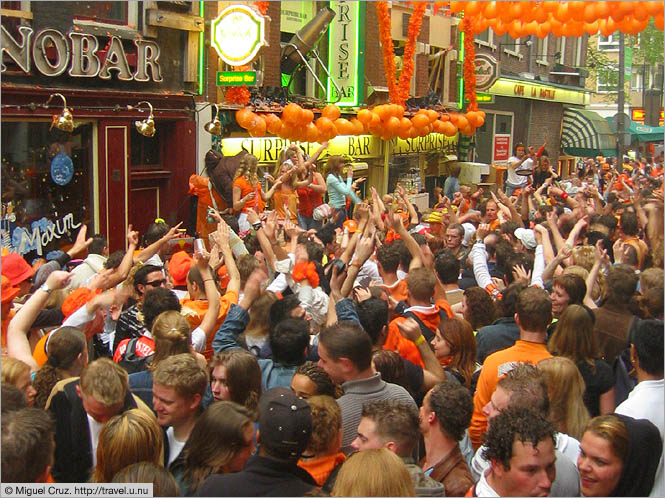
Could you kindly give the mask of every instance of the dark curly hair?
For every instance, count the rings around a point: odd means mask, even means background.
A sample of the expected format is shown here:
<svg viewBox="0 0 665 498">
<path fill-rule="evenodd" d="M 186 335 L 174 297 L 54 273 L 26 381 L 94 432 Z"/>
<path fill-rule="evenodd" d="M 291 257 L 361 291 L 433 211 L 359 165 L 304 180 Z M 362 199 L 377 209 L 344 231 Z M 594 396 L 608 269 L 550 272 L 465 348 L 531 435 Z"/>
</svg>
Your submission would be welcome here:
<svg viewBox="0 0 665 498">
<path fill-rule="evenodd" d="M 317 395 L 325 395 L 330 396 L 336 399 L 342 396 L 342 392 L 341 387 L 332 380 L 325 370 L 312 361 L 307 361 L 298 367 L 294 375 L 299 374 L 308 377 L 317 387 Z"/>
<path fill-rule="evenodd" d="M 510 470 L 510 461 L 513 455 L 513 442 L 518 441 L 525 443 L 530 443 L 535 446 L 541 441 L 549 438 L 555 445 L 555 430 L 553 424 L 537 411 L 529 408 L 521 407 L 508 407 L 493 419 L 485 436 L 485 447 L 482 451 L 482 456 L 485 460 L 501 462 L 506 469 Z"/>
<path fill-rule="evenodd" d="M 466 305 L 469 312 L 465 317 L 469 322 L 474 330 L 477 330 L 484 326 L 492 324 L 496 316 L 496 307 L 491 295 L 485 289 L 478 287 L 470 287 L 464 291 L 463 295 L 466 299 Z"/>
<path fill-rule="evenodd" d="M 432 388 L 428 395 L 428 403 L 431 410 L 436 416 L 441 430 L 452 439 L 459 441 L 464 437 L 464 434 L 470 423 L 473 410 L 473 399 L 469 390 L 465 387 L 455 382 L 448 380 L 444 380 Z"/>
<path fill-rule="evenodd" d="M 375 371 L 381 374 L 381 378 L 386 382 L 399 385 L 405 388 L 413 398 L 414 394 L 409 384 L 404 363 L 398 353 L 388 350 L 379 349 L 374 351 L 372 355 L 372 361 Z"/>
</svg>

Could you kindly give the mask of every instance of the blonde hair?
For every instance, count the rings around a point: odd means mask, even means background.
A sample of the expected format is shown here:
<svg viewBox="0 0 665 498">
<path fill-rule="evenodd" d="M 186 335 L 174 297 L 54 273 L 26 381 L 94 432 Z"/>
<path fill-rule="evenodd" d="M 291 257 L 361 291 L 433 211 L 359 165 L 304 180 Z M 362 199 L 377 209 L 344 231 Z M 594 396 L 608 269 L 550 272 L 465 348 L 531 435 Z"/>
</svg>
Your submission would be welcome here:
<svg viewBox="0 0 665 498">
<path fill-rule="evenodd" d="M 331 494 L 332 496 L 355 497 L 380 496 L 387 497 L 416 496 L 413 481 L 405 464 L 396 454 L 386 448 L 359 451 L 355 453 L 342 465 Z"/>
<path fill-rule="evenodd" d="M 20 377 L 30 372 L 30 366 L 22 361 L 18 359 L 8 356 L 3 356 L 0 367 L 0 372 L 1 381 L 7 383 L 17 386 Z"/>
<path fill-rule="evenodd" d="M 129 465 L 144 461 L 159 463 L 162 455 L 163 439 L 162 430 L 155 420 L 154 416 L 138 409 L 132 409 L 113 417 L 104 425 L 100 433 L 97 451 L 97 464 L 92 478 L 92 482 L 110 482 L 115 474 Z"/>
<path fill-rule="evenodd" d="M 341 417 L 341 410 L 338 404 L 333 397 L 326 395 L 315 395 L 306 400 L 311 407 L 313 426 L 311 439 L 307 449 L 316 454 L 331 454 L 339 451 L 339 446 L 334 446 L 338 441 L 340 431 L 342 430 Z"/>
<path fill-rule="evenodd" d="M 270 321 L 269 320 L 269 311 L 272 304 L 279 299 L 277 297 L 273 292 L 267 291 L 259 296 L 252 304 L 249 311 L 250 320 L 245 330 L 245 335 L 257 338 L 267 336 L 269 332 Z"/>
<path fill-rule="evenodd" d="M 153 371 L 153 385 L 157 384 L 174 388 L 177 394 L 187 399 L 191 399 L 194 395 L 199 394 L 202 398 L 208 385 L 208 374 L 206 370 L 200 366 L 195 356 L 190 353 L 184 353 L 170 356 L 160 361 Z"/>
<path fill-rule="evenodd" d="M 592 299 L 596 301 L 605 295 L 604 288 L 605 283 L 604 281 L 604 277 L 599 271 L 598 277 L 593 287 L 591 295 Z M 564 275 L 569 274 L 576 275 L 580 277 L 586 282 L 586 280 L 589 275 L 589 270 L 588 270 L 582 266 L 575 264 L 566 267 L 563 272 Z"/>
<path fill-rule="evenodd" d="M 254 155 L 250 154 L 246 154 L 240 161 L 239 165 L 235 173 L 234 180 L 240 177 L 244 177 L 248 182 L 251 186 L 255 186 L 258 181 L 257 169 L 258 171 L 258 159 Z"/>
<path fill-rule="evenodd" d="M 563 432 L 578 440 L 582 438 L 585 426 L 590 419 L 590 415 L 583 401 L 583 396 L 585 389 L 585 383 L 576 365 L 570 359 L 563 357 L 554 357 L 541 360 L 537 367 L 545 373 L 548 383 L 548 390 L 550 401 L 550 418 L 560 432 Z"/>
<path fill-rule="evenodd" d="M 572 251 L 572 255 L 573 265 L 580 266 L 590 272 L 596 260 L 596 250 L 592 245 L 575 246 Z M 598 272 L 596 280 L 594 283 L 594 291 L 593 293 L 596 299 L 602 295 L 604 295 L 605 283 L 603 272 Z"/>
<path fill-rule="evenodd" d="M 100 358 L 88 364 L 82 371 L 80 379 L 80 388 L 84 394 L 92 396 L 99 402 L 106 407 L 124 402 L 128 389 L 128 373 L 117 364 L 107 358 Z"/>
<path fill-rule="evenodd" d="M 154 321 L 152 328 L 152 333 L 155 343 L 155 353 L 149 366 L 150 370 L 154 370 L 159 362 L 168 357 L 177 354 L 190 353 L 191 339 L 190 325 L 186 318 L 177 311 L 171 310 L 162 312 Z"/>
</svg>

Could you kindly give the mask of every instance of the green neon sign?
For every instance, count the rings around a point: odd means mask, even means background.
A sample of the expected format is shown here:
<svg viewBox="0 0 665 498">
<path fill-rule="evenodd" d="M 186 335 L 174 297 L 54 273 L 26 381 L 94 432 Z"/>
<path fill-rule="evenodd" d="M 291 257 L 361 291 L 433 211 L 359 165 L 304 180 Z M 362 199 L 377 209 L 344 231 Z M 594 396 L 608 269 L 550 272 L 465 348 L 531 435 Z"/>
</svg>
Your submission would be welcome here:
<svg viewBox="0 0 665 498">
<path fill-rule="evenodd" d="M 216 80 L 217 86 L 256 86 L 256 71 L 250 71 L 239 72 L 229 71 L 218 71 L 216 75 Z"/>
<path fill-rule="evenodd" d="M 203 94 L 203 78 L 204 56 L 204 31 L 199 32 L 198 49 L 199 60 L 198 61 L 198 94 L 201 95 Z M 204 19 L 204 1 L 199 1 L 199 16 Z"/>
<path fill-rule="evenodd" d="M 330 8 L 335 12 L 335 17 L 330 24 L 328 36 L 328 50 L 329 54 L 328 67 L 331 74 L 340 90 L 341 98 L 336 104 L 341 107 L 355 107 L 364 99 L 364 58 L 365 32 L 359 28 L 364 24 L 365 10 L 366 6 L 364 2 L 350 1 L 329 1 Z M 336 90 L 329 78 L 327 85 L 327 99 L 334 102 L 338 96 Z"/>
</svg>

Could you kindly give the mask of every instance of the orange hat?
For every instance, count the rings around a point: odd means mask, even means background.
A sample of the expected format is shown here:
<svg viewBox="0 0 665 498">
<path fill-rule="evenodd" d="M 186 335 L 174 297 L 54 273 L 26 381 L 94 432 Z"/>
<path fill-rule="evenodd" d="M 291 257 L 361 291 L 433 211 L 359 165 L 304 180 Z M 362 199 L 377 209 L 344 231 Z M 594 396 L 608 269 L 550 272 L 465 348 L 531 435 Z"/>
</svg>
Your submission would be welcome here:
<svg viewBox="0 0 665 498">
<path fill-rule="evenodd" d="M 169 272 L 173 279 L 174 286 L 187 286 L 186 280 L 188 273 L 194 263 L 192 257 L 186 252 L 181 250 L 173 254 L 169 262 Z"/>
<path fill-rule="evenodd" d="M 95 297 L 97 294 L 101 293 L 101 289 L 94 291 L 86 287 L 79 287 L 68 295 L 63 302 L 61 308 L 65 319 Z"/>
<path fill-rule="evenodd" d="M 56 329 L 55 329 L 40 338 L 35 347 L 32 354 L 35 361 L 41 367 L 48 361 L 48 357 L 46 351 L 46 345 L 48 340 L 53 333 Z"/>
<path fill-rule="evenodd" d="M 218 270 L 217 273 L 220 279 L 220 288 L 225 289 L 227 288 L 230 281 L 230 277 L 229 277 L 226 265 L 222 265 Z"/>
<path fill-rule="evenodd" d="M 16 253 L 9 253 L 9 254 L 1 258 L 0 262 L 1 268 L 1 274 L 9 278 L 10 281 L 13 286 L 17 286 L 27 279 L 34 275 L 34 271 L 31 266 L 27 263 L 23 257 Z"/>
<path fill-rule="evenodd" d="M 2 304 L 10 302 L 17 296 L 20 291 L 19 287 L 14 287 L 11 283 L 9 278 L 2 274 L 1 279 L 1 300 Z"/>
<path fill-rule="evenodd" d="M 343 222 L 343 227 L 348 229 L 350 233 L 354 233 L 358 230 L 358 226 L 356 221 L 353 219 L 347 219 L 347 220 Z"/>
</svg>

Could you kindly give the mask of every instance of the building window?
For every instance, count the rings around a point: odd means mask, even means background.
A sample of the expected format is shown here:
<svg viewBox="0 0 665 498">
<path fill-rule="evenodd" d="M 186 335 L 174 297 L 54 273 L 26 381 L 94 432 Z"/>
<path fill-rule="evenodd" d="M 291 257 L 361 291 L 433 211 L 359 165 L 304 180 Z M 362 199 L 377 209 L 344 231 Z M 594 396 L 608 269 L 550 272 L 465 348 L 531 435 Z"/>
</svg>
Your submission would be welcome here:
<svg viewBox="0 0 665 498">
<path fill-rule="evenodd" d="M 3 120 L 1 132 L 2 160 L 1 176 L 2 192 L 0 231 L 2 246 L 25 256 L 28 263 L 39 257 L 46 258 L 52 252 L 72 243 L 81 224 L 88 224 L 91 230 L 94 216 L 91 206 L 93 151 L 93 124 L 78 122 L 73 134 L 51 128 L 51 121 L 35 121 Z"/>
<path fill-rule="evenodd" d="M 630 89 L 634 91 L 642 91 L 644 88 L 644 77 L 649 78 L 648 70 L 646 69 L 644 65 L 633 65 L 631 69 Z"/>
<path fill-rule="evenodd" d="M 538 38 L 536 46 L 536 63 L 543 65 L 548 65 L 548 43 L 549 35 L 544 38 Z"/>
<path fill-rule="evenodd" d="M 564 64 L 565 59 L 566 41 L 566 37 L 556 37 L 555 52 L 560 55 L 555 58 L 555 62 L 560 64 Z"/>
<path fill-rule="evenodd" d="M 494 49 L 496 47 L 494 44 L 494 35 L 493 30 L 489 29 L 475 35 L 474 40 L 476 44 L 484 46 L 488 46 Z"/>
<path fill-rule="evenodd" d="M 604 51 L 619 51 L 619 33 L 618 31 L 607 37 L 600 35 L 598 38 L 598 49 Z"/>
<path fill-rule="evenodd" d="M 507 33 L 500 38 L 500 42 L 499 44 L 502 49 L 503 53 L 519 58 L 520 60 L 524 57 L 520 53 L 520 47 L 521 45 L 520 38 L 515 39 L 511 38 L 509 34 Z"/>
<path fill-rule="evenodd" d="M 89 2 L 75 1 L 71 2 L 73 13 L 75 19 L 89 20 L 101 23 L 124 25 L 128 25 L 128 2 L 120 1 L 112 1 L 108 2 L 104 1 Z"/>
<path fill-rule="evenodd" d="M 575 52 L 575 59 L 574 64 L 577 68 L 578 67 L 582 66 L 582 56 L 583 38 L 576 38 L 575 41 L 576 45 Z"/>
<path fill-rule="evenodd" d="M 139 134 L 133 125 L 131 129 L 131 164 L 133 168 L 140 169 L 155 169 L 160 167 L 161 163 L 161 157 L 162 143 L 161 136 L 167 123 L 161 123 L 156 127 L 154 136 L 148 137 Z"/>
<path fill-rule="evenodd" d="M 618 91 L 618 66 L 610 65 L 599 69 L 597 73 L 596 90 L 599 93 L 612 93 Z"/>
</svg>

